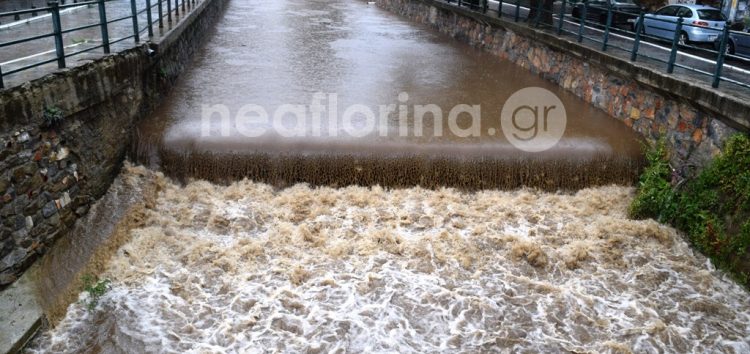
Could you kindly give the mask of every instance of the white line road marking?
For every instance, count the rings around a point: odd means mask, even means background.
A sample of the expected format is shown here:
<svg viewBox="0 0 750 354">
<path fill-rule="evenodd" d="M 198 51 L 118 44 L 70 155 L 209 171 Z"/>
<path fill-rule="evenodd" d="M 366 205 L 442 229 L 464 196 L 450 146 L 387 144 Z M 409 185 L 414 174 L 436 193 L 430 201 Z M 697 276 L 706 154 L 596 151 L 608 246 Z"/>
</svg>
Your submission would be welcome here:
<svg viewBox="0 0 750 354">
<path fill-rule="evenodd" d="M 20 25 L 29 23 L 44 19 L 52 16 L 50 14 L 46 14 L 39 16 L 31 17 L 26 19 L 13 22 L 4 25 L 0 25 L 0 30 L 6 29 Z M 87 7 L 87 5 L 78 6 L 66 9 L 60 11 L 61 15 L 69 13 Z M 39 10 L 42 11 L 44 10 Z"/>
<path fill-rule="evenodd" d="M 33 58 L 44 55 L 52 53 L 56 51 L 55 49 L 47 51 L 38 53 L 24 57 L 11 60 L 6 62 L 0 63 L 0 66 L 2 66 Z M 91 42 L 87 40 L 87 41 L 71 44 L 64 47 L 65 49 L 70 48 L 78 46 L 84 44 L 90 43 Z"/>
</svg>

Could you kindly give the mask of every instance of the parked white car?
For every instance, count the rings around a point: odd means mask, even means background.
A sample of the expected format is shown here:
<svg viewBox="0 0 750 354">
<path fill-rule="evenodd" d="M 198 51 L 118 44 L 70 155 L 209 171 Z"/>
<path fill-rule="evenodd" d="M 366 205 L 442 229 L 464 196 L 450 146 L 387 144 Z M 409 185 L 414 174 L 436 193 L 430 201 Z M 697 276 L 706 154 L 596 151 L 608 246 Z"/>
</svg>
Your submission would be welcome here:
<svg viewBox="0 0 750 354">
<path fill-rule="evenodd" d="M 644 20 L 644 34 L 655 36 L 670 40 L 674 38 L 679 17 L 683 18 L 683 26 L 679 36 L 679 44 L 685 44 L 692 42 L 713 42 L 721 36 L 721 32 L 726 24 L 726 19 L 719 9 L 702 5 L 682 5 L 676 4 L 663 7 L 654 13 L 645 15 Z"/>
</svg>

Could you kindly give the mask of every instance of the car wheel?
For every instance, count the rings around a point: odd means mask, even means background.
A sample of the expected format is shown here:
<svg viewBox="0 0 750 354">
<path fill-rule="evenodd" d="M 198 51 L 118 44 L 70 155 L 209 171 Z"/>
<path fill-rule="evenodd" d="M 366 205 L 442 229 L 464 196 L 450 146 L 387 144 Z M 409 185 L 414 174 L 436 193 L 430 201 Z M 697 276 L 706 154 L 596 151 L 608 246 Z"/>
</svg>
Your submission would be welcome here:
<svg viewBox="0 0 750 354">
<path fill-rule="evenodd" d="M 726 47 L 726 54 L 733 55 L 735 54 L 735 49 L 734 44 L 730 41 L 728 41 Z"/>
<path fill-rule="evenodd" d="M 682 32 L 681 33 L 678 39 L 678 44 L 681 45 L 685 45 L 689 44 L 689 38 L 687 34 L 688 33 Z"/>
</svg>

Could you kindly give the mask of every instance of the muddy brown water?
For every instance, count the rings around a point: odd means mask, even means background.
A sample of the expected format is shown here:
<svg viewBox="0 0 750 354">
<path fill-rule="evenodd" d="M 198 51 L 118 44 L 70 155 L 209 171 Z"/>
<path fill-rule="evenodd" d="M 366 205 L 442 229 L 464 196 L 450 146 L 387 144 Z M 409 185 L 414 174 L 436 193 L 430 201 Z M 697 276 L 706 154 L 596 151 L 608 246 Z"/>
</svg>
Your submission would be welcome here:
<svg viewBox="0 0 750 354">
<path fill-rule="evenodd" d="M 359 1 L 232 1 L 214 35 L 157 113 L 141 125 L 134 157 L 186 182 L 182 184 L 146 168 L 127 165 L 92 217 L 44 263 L 53 279 L 46 281 L 49 291 L 66 291 L 67 302 L 49 297 L 60 321 L 39 335 L 29 347 L 28 352 L 119 353 L 185 352 L 216 353 L 321 353 L 325 352 L 474 353 L 548 352 L 607 353 L 712 352 L 745 353 L 750 352 L 750 296 L 687 245 L 676 230 L 650 220 L 640 221 L 626 218 L 634 188 L 601 184 L 629 184 L 635 178 L 640 158 L 636 136 L 624 126 L 532 74 Z M 448 107 L 461 103 L 482 104 L 482 133 L 479 137 L 372 135 L 354 139 L 327 132 L 318 137 L 244 136 L 235 128 L 223 136 L 201 136 L 201 104 L 225 104 L 233 113 L 246 103 L 271 108 L 286 103 L 306 104 L 315 92 L 337 93 L 341 106 L 358 103 L 368 106 L 397 102 L 400 92 L 408 92 L 410 105 L 432 103 Z M 509 94 L 531 85 L 554 91 L 568 111 L 568 126 L 559 145 L 542 153 L 525 153 L 487 130 L 499 127 L 497 116 Z M 75 291 L 75 278 L 88 271 L 112 282 L 92 310 L 88 293 Z M 528 186 L 578 191 L 550 192 L 524 188 L 505 191 L 483 188 Z M 98 244 L 90 257 L 76 249 Z"/>
<path fill-rule="evenodd" d="M 626 126 L 567 92 L 521 68 L 441 34 L 361 1 L 234 1 L 204 47 L 157 112 L 140 126 L 134 160 L 162 168 L 169 175 L 180 178 L 195 177 L 220 182 L 249 178 L 278 185 L 306 182 L 316 185 L 452 186 L 470 188 L 535 186 L 550 190 L 583 188 L 591 185 L 632 184 L 641 168 L 641 152 L 637 136 Z M 563 103 L 567 118 L 563 138 L 549 151 L 530 153 L 518 149 L 506 139 L 499 119 L 506 100 L 520 89 L 536 86 L 551 91 Z M 449 111 L 458 105 L 479 105 L 481 113 L 475 123 L 468 114 L 458 115 L 455 126 L 450 126 Z M 268 114 L 268 120 L 242 120 L 242 107 L 255 104 Z M 416 120 L 415 106 L 432 104 L 442 109 L 440 121 L 428 114 Z M 358 104 L 372 110 L 377 126 L 360 113 L 345 118 L 346 109 Z M 306 111 L 296 118 L 290 113 L 274 118 L 284 105 L 303 105 Z M 312 106 L 317 93 L 321 95 L 319 116 L 314 115 Z M 218 114 L 206 115 L 220 105 L 226 109 L 226 121 Z M 468 137 L 460 136 L 471 127 L 478 133 Z M 393 104 L 393 112 L 381 108 Z M 530 126 L 530 120 L 518 126 Z"/>
</svg>

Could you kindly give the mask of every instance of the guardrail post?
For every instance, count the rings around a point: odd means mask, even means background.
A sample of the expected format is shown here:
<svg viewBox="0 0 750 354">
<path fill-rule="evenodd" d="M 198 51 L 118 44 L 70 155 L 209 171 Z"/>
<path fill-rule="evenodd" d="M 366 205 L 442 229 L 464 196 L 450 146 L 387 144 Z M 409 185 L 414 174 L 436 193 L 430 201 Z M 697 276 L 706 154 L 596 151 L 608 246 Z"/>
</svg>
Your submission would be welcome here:
<svg viewBox="0 0 750 354">
<path fill-rule="evenodd" d="M 186 11 L 186 6 L 185 2 L 187 1 L 183 0 L 182 1 L 182 12 L 185 13 Z"/>
<path fill-rule="evenodd" d="M 613 15 L 612 13 L 611 4 L 607 3 L 609 4 L 607 10 L 607 16 L 604 35 L 603 36 L 602 47 L 602 51 L 606 51 L 608 47 L 608 39 L 609 37 L 612 20 Z"/>
<path fill-rule="evenodd" d="M 146 4 L 146 8 L 147 28 L 147 32 L 149 37 L 153 37 L 153 28 L 152 23 L 153 25 L 152 18 L 152 9 L 151 0 L 145 0 Z"/>
<path fill-rule="evenodd" d="M 490 0 L 484 0 L 483 3 L 482 11 L 483 13 L 487 13 L 488 9 L 489 5 L 488 7 L 488 1 Z"/>
<path fill-rule="evenodd" d="M 539 25 L 541 18 L 542 13 L 543 5 L 544 0 L 537 0 L 537 12 L 534 19 L 534 25 L 535 27 L 539 27 Z"/>
<path fill-rule="evenodd" d="M 110 54 L 110 48 L 108 30 L 107 16 L 106 15 L 105 0 L 98 0 L 98 8 L 100 20 L 101 34 L 103 50 L 104 54 Z"/>
<path fill-rule="evenodd" d="M 61 22 L 60 21 L 59 5 L 57 1 L 52 1 L 47 3 L 50 8 L 53 28 L 55 46 L 58 65 L 59 68 L 64 68 L 66 67 L 62 34 Z"/>
<path fill-rule="evenodd" d="M 140 38 L 139 31 L 137 14 L 136 0 L 130 0 L 131 4 L 131 14 L 133 30 L 134 35 L 134 39 L 136 43 L 140 42 Z"/>
<path fill-rule="evenodd" d="M 172 22 L 172 18 L 171 13 L 172 12 L 171 5 L 171 0 L 166 0 L 167 8 L 167 20 L 170 24 Z"/>
<path fill-rule="evenodd" d="M 462 3 L 462 0 L 458 0 L 457 3 L 458 7 L 461 7 Z"/>
<path fill-rule="evenodd" d="M 3 76 L 1 66 L 0 69 L 0 89 L 4 88 Z"/>
<path fill-rule="evenodd" d="M 514 17 L 514 22 L 518 22 L 519 21 L 520 13 L 520 0 L 516 0 L 516 5 Z"/>
<path fill-rule="evenodd" d="M 722 32 L 722 38 L 720 43 L 715 72 L 714 71 L 712 86 L 713 88 L 717 88 L 719 85 L 722 71 L 725 59 L 729 36 L 729 26 L 725 24 L 724 28 Z"/>
<path fill-rule="evenodd" d="M 163 28 L 163 10 L 162 1 L 164 0 L 156 0 L 158 1 L 157 6 L 159 19 L 158 17 L 158 26 L 159 28 Z"/>
<path fill-rule="evenodd" d="M 501 18 L 503 14 L 502 9 L 503 11 L 503 0 L 499 0 L 498 3 L 498 17 Z"/>
<path fill-rule="evenodd" d="M 681 16 L 677 22 L 677 26 L 675 30 L 675 34 L 673 38 L 671 51 L 669 59 L 667 65 L 667 73 L 672 74 L 674 70 L 674 66 L 676 59 L 679 40 L 681 33 L 684 20 Z"/>
<path fill-rule="evenodd" d="M 558 35 L 561 35 L 564 22 L 566 7 L 567 0 L 562 0 L 560 13 L 558 21 L 557 31 L 556 31 Z"/>
<path fill-rule="evenodd" d="M 578 32 L 577 40 L 579 43 L 582 42 L 583 38 L 583 33 L 586 21 L 587 14 L 588 8 L 588 0 L 584 0 L 583 3 L 584 4 L 580 20 L 580 24 Z"/>
<path fill-rule="evenodd" d="M 642 30 L 644 22 L 644 13 L 641 9 L 639 16 L 635 25 L 635 33 L 634 44 L 633 48 L 631 52 L 631 61 L 636 61 L 640 43 Z"/>
</svg>

